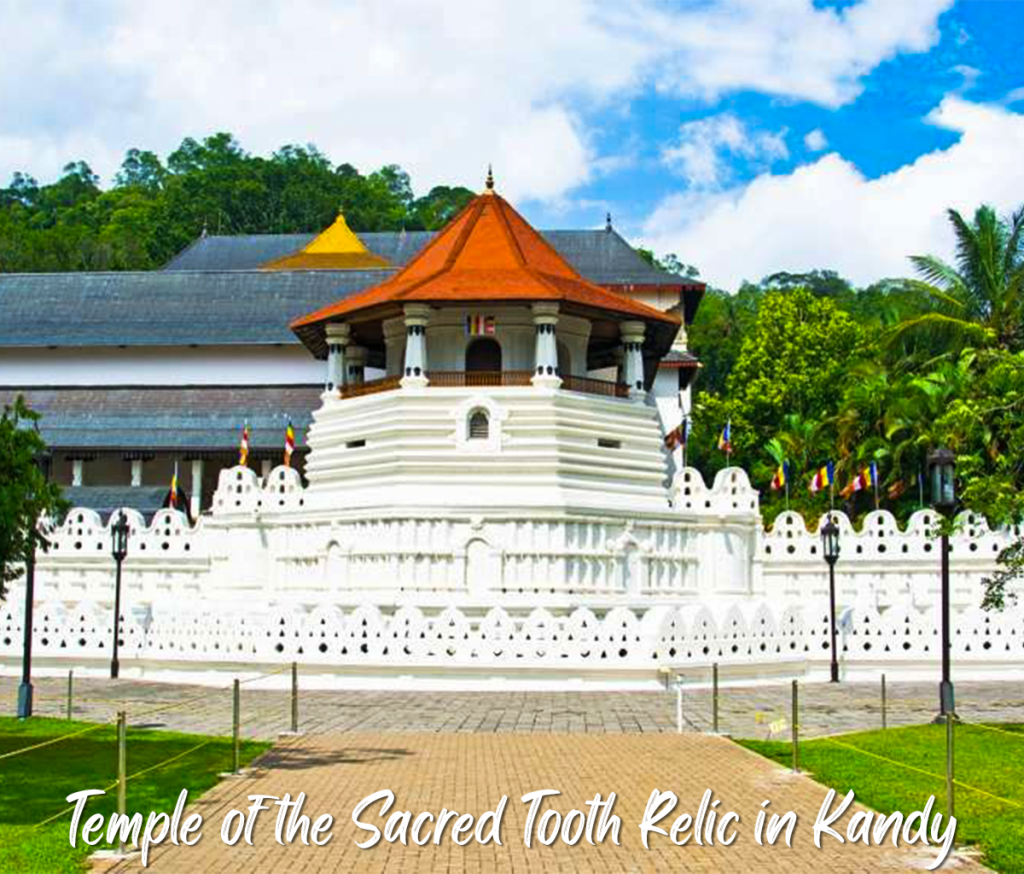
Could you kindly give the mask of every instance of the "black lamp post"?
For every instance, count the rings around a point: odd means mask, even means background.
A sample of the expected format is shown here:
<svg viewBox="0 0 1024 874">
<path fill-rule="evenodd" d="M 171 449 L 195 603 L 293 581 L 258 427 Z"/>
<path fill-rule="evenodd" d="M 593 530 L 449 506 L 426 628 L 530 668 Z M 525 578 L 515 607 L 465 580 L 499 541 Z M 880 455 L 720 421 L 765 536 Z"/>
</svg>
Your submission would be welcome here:
<svg viewBox="0 0 1024 874">
<path fill-rule="evenodd" d="M 944 721 L 946 713 L 955 714 L 954 690 L 951 675 L 950 586 L 948 525 L 943 525 L 940 539 L 941 561 L 941 616 L 942 638 L 942 680 L 940 684 L 940 713 L 936 721 Z M 955 488 L 955 456 L 949 449 L 939 448 L 930 453 L 927 460 L 930 478 L 932 505 L 942 516 L 953 515 L 957 502 Z"/>
<path fill-rule="evenodd" d="M 835 574 L 835 565 L 838 559 L 840 551 L 840 530 L 830 515 L 820 531 L 824 556 L 829 568 L 830 613 L 831 665 L 831 682 L 839 683 L 839 669 L 837 651 L 836 607 Z"/>
<path fill-rule="evenodd" d="M 116 679 L 119 675 L 119 661 L 118 657 L 119 643 L 119 630 L 122 574 L 122 565 L 128 551 L 129 525 L 123 509 L 119 514 L 117 519 L 111 526 L 112 555 L 116 563 L 113 650 L 111 664 L 111 678 Z"/>
<path fill-rule="evenodd" d="M 26 580 L 23 631 L 22 679 L 18 693 L 18 718 L 25 719 L 31 717 L 33 710 L 33 687 L 31 681 L 32 640 L 34 620 L 35 559 L 37 542 L 35 525 L 33 526 L 28 543 L 28 551 L 25 557 L 25 570 Z M 47 452 L 36 457 L 35 462 L 46 483 L 49 481 L 50 466 L 51 457 Z"/>
</svg>

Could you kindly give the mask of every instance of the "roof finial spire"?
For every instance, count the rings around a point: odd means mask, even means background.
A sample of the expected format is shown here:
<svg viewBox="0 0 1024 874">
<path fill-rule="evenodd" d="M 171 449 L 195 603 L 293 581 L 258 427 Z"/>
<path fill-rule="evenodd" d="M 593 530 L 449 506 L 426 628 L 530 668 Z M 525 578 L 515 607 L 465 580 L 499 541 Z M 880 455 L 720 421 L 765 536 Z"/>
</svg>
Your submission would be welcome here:
<svg viewBox="0 0 1024 874">
<path fill-rule="evenodd" d="M 485 182 L 485 193 L 493 193 L 495 185 L 492 167 L 489 162 L 487 176 Z"/>
<path fill-rule="evenodd" d="M 610 232 L 613 230 L 612 221 L 612 217 L 610 211 L 606 213 L 606 224 L 605 228 L 606 232 Z"/>
</svg>

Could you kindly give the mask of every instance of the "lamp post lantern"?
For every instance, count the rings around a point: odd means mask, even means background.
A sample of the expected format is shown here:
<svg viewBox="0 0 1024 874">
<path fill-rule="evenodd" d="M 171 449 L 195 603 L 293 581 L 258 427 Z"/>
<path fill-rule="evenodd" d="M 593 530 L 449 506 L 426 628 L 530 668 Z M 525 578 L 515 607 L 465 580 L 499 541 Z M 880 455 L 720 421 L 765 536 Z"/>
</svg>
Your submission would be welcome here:
<svg viewBox="0 0 1024 874">
<path fill-rule="evenodd" d="M 942 679 L 940 685 L 940 713 L 935 721 L 944 721 L 946 713 L 955 714 L 954 690 L 951 675 L 950 584 L 948 525 L 943 524 L 940 537 L 942 661 Z M 947 448 L 939 448 L 930 453 L 927 460 L 930 480 L 932 504 L 935 510 L 944 516 L 951 516 L 957 505 L 955 486 L 955 455 Z"/>
<path fill-rule="evenodd" d="M 829 568 L 830 620 L 831 663 L 830 668 L 830 682 L 839 683 L 839 669 L 837 651 L 836 607 L 835 574 L 835 565 L 838 559 L 840 551 L 840 529 L 830 515 L 820 532 L 822 542 L 823 554 Z"/>
<path fill-rule="evenodd" d="M 115 522 L 111 525 L 110 532 L 111 536 L 112 554 L 116 564 L 113 645 L 110 677 L 115 680 L 119 675 L 119 630 L 122 574 L 122 564 L 128 553 L 129 523 L 123 510 L 121 510 Z"/>
<path fill-rule="evenodd" d="M 29 539 L 27 552 L 25 556 L 25 572 L 26 580 L 23 619 L 23 644 L 22 677 L 18 692 L 18 718 L 23 719 L 31 718 L 33 710 L 33 688 L 31 680 L 32 639 L 34 620 L 34 602 L 35 562 L 37 542 L 37 525 L 33 525 Z M 51 456 L 46 452 L 35 457 L 35 462 L 45 482 L 49 482 Z"/>
</svg>

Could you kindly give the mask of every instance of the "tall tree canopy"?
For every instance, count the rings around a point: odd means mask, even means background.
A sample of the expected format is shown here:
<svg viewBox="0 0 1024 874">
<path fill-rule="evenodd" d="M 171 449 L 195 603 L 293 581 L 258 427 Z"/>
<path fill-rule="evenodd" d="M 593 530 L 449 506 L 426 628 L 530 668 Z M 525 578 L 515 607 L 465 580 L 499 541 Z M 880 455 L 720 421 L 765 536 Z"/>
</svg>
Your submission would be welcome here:
<svg viewBox="0 0 1024 874">
<path fill-rule="evenodd" d="M 4 407 L 0 415 L 0 600 L 6 597 L 8 584 L 21 576 L 24 561 L 36 547 L 46 547 L 47 542 L 37 528 L 37 521 L 44 516 L 56 518 L 67 509 L 57 485 L 47 481 L 36 461 L 47 448 L 35 427 L 38 415 L 28 409 L 20 395 L 13 405 Z"/>
<path fill-rule="evenodd" d="M 160 266 L 203 232 L 227 234 L 317 232 L 330 224 L 341 209 L 355 231 L 437 229 L 473 198 L 473 192 L 463 187 L 438 186 L 417 199 L 407 172 L 389 164 L 365 176 L 348 163 L 335 164 L 314 146 L 285 145 L 268 158 L 248 154 L 229 133 L 219 133 L 199 141 L 188 137 L 163 161 L 152 152 L 130 148 L 110 190 L 103 190 L 89 165 L 80 161 L 67 164 L 59 181 L 43 186 L 27 175 L 15 174 L 9 187 L 0 189 L 0 272 L 149 269 Z"/>
</svg>

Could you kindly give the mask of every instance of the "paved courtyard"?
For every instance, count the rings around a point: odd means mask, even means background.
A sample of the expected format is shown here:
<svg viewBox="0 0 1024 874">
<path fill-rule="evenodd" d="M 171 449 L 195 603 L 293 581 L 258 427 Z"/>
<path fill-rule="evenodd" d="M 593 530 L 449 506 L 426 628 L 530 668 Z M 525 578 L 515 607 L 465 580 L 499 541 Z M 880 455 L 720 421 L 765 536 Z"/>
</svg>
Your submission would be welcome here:
<svg viewBox="0 0 1024 874">
<path fill-rule="evenodd" d="M 358 872 L 611 872 L 826 872 L 842 874 L 920 870 L 934 857 L 932 848 L 875 846 L 826 840 L 821 850 L 814 846 L 812 827 L 826 791 L 808 778 L 796 776 L 724 739 L 698 734 L 620 734 L 368 733 L 359 731 L 292 738 L 277 747 L 252 774 L 223 782 L 193 807 L 204 818 L 204 837 L 195 847 L 160 847 L 153 851 L 148 870 L 154 872 Z M 509 796 L 501 831 L 502 844 L 455 846 L 449 825 L 440 846 L 380 842 L 366 851 L 355 846 L 371 834 L 356 827 L 350 817 L 358 801 L 383 788 L 396 793 L 394 810 L 427 811 L 437 816 L 443 807 L 476 816 L 495 808 L 503 795 Z M 586 812 L 585 800 L 617 792 L 614 813 L 621 818 L 620 844 L 580 842 L 524 845 L 527 805 L 519 800 L 528 791 L 551 788 L 562 792 L 543 807 L 565 814 L 573 808 Z M 253 833 L 253 846 L 223 844 L 218 829 L 229 809 L 247 809 L 249 794 L 292 795 L 307 792 L 305 812 L 313 819 L 326 812 L 334 816 L 331 840 L 325 846 L 281 845 L 274 840 L 274 814 L 262 814 Z M 695 816 L 705 789 L 713 789 L 721 811 L 733 810 L 741 816 L 733 845 L 675 846 L 667 838 L 652 834 L 651 850 L 644 850 L 638 826 L 653 788 L 675 791 L 680 800 L 667 825 L 684 812 Z M 767 798 L 779 813 L 794 810 L 800 818 L 791 845 L 758 846 L 752 834 L 760 803 Z M 121 874 L 145 871 L 136 857 L 107 868 Z M 943 870 L 982 871 L 969 860 L 955 859 Z M 379 803 L 361 818 L 383 829 Z"/>
<path fill-rule="evenodd" d="M 574 733 L 676 733 L 676 692 L 393 692 L 300 690 L 300 728 L 306 732 L 398 732 L 487 733 L 569 732 Z M 118 709 L 127 709 L 131 724 L 202 733 L 231 733 L 231 689 L 123 680 L 92 679 L 75 681 L 73 715 L 80 720 L 112 719 Z M 881 727 L 880 692 L 878 684 L 818 683 L 800 685 L 800 721 L 802 737 Z M 719 729 L 736 737 L 767 737 L 774 722 L 791 719 L 790 684 L 744 687 L 724 686 L 721 691 Z M 957 712 L 968 721 L 1024 721 L 1024 683 L 957 683 Z M 271 739 L 290 727 L 290 692 L 242 686 L 242 731 L 246 736 Z M 888 684 L 888 724 L 892 726 L 929 722 L 937 708 L 937 684 Z M 684 724 L 686 729 L 706 731 L 713 727 L 710 690 L 684 688 Z M 66 712 L 66 680 L 54 678 L 36 680 L 37 714 L 63 716 Z M 11 714 L 16 706 L 17 678 L 0 677 L 0 707 Z"/>
<path fill-rule="evenodd" d="M 224 781 L 190 808 L 204 815 L 204 838 L 197 846 L 156 848 L 148 870 L 163 872 L 387 871 L 504 872 L 647 871 L 711 872 L 875 872 L 921 870 L 935 855 L 931 848 L 870 847 L 826 841 L 822 850 L 814 847 L 812 827 L 826 793 L 822 787 L 703 730 L 710 728 L 710 692 L 684 689 L 684 734 L 676 733 L 676 692 L 573 692 L 569 693 L 301 691 L 299 737 L 286 737 L 246 775 Z M 226 735 L 231 725 L 231 689 L 97 679 L 75 681 L 74 718 L 102 720 L 125 708 L 133 725 Z M 478 816 L 509 796 L 502 829 L 503 846 L 456 846 L 449 837 L 438 847 L 381 843 L 366 851 L 354 844 L 368 836 L 352 823 L 352 810 L 361 799 L 383 788 L 396 793 L 395 810 L 439 812 L 442 807 Z M 528 806 L 519 800 L 528 791 L 550 788 L 562 791 L 548 806 L 564 814 L 600 794 L 618 793 L 614 811 L 622 820 L 621 844 L 525 846 L 523 836 Z M 680 803 L 667 824 L 683 813 L 695 814 L 705 789 L 712 789 L 722 808 L 740 814 L 739 836 L 733 846 L 677 846 L 657 835 L 650 851 L 643 848 L 637 827 L 652 789 L 676 791 Z M 305 812 L 313 818 L 327 812 L 336 818 L 327 846 L 278 845 L 273 836 L 273 814 L 262 814 L 252 846 L 226 846 L 219 838 L 219 827 L 229 809 L 247 809 L 249 794 L 307 793 Z M 804 737 L 879 725 L 879 689 L 874 685 L 801 684 L 801 730 Z M 737 736 L 766 737 L 774 720 L 790 717 L 790 685 L 722 688 L 720 728 Z M 1024 691 L 1018 683 L 960 684 L 957 688 L 958 709 L 966 720 L 1024 720 Z M 290 693 L 242 686 L 242 725 L 248 736 L 276 739 L 290 724 Z M 934 684 L 889 684 L 889 725 L 926 722 L 934 712 Z M 779 814 L 793 809 L 799 818 L 792 848 L 756 844 L 752 827 L 765 798 Z M 37 682 L 37 713 L 57 716 L 66 713 L 66 680 L 45 678 Z M 142 872 L 138 857 L 97 864 L 97 871 Z M 14 711 L 17 678 L 0 677 L 0 705 Z M 956 870 L 982 871 L 970 858 L 956 857 Z"/>
</svg>

